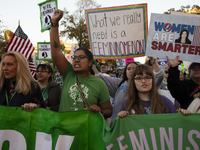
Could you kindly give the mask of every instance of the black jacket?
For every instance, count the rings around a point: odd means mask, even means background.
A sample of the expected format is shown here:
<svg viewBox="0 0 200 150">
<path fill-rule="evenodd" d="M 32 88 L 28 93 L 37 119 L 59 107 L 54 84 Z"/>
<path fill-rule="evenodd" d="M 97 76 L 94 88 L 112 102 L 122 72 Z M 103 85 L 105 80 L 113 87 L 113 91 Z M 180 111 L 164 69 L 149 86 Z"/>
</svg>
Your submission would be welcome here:
<svg viewBox="0 0 200 150">
<path fill-rule="evenodd" d="M 31 92 L 30 92 L 25 96 L 21 93 L 17 93 L 13 96 L 11 100 L 9 100 L 9 106 L 21 107 L 22 104 L 23 106 L 23 104 L 32 102 L 33 103 L 39 104 L 41 108 L 42 107 L 45 108 L 45 104 L 43 100 L 43 99 L 39 86 L 37 82 L 32 82 L 31 85 Z M 2 90 L 0 94 L 0 105 L 8 106 L 7 104 L 5 92 L 6 90 L 7 94 L 8 96 L 9 94 L 9 85 L 7 80 L 5 80 L 3 89 Z M 15 86 L 15 82 L 13 82 L 14 88 Z"/>
<path fill-rule="evenodd" d="M 167 80 L 168 84 L 168 88 L 171 94 L 180 104 L 182 108 L 187 109 L 187 108 L 190 104 L 200 93 L 200 89 L 195 92 L 195 93 L 191 95 L 191 94 L 198 86 L 192 79 L 188 79 L 181 81 L 180 82 L 179 77 L 180 71 L 178 70 L 178 66 L 176 67 L 170 67 L 168 71 L 169 71 L 169 75 Z"/>
</svg>

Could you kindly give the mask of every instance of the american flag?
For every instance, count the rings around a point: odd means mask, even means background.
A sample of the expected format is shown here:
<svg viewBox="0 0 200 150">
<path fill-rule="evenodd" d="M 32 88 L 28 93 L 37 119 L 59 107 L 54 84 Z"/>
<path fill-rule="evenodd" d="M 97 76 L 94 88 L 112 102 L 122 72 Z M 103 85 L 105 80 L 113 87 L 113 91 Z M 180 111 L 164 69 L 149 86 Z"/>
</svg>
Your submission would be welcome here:
<svg viewBox="0 0 200 150">
<path fill-rule="evenodd" d="M 35 74 L 36 68 L 34 63 L 33 62 L 29 62 L 29 67 L 32 75 L 34 78 Z"/>
<path fill-rule="evenodd" d="M 21 25 L 19 25 L 14 34 L 14 35 L 6 48 L 6 52 L 10 51 L 14 51 L 19 52 L 23 54 L 27 60 L 29 60 L 34 50 L 34 47 L 27 35 L 25 34 L 20 26 Z"/>
<path fill-rule="evenodd" d="M 33 45 L 26 34 L 25 34 L 20 26 L 19 25 L 14 34 L 14 35 L 6 48 L 6 52 L 11 51 L 15 51 L 23 54 L 27 60 L 29 60 L 34 50 L 34 46 Z M 36 68 L 33 62 L 29 62 L 29 67 L 32 75 L 34 78 L 35 74 Z"/>
</svg>

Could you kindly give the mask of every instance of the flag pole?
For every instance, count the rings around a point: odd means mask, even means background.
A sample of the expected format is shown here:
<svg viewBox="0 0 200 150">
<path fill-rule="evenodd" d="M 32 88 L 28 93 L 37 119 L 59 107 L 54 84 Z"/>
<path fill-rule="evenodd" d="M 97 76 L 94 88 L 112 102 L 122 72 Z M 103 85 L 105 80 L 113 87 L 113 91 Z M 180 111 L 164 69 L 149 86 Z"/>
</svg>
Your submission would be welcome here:
<svg viewBox="0 0 200 150">
<path fill-rule="evenodd" d="M 20 20 L 18 20 L 18 26 L 20 26 Z"/>
</svg>

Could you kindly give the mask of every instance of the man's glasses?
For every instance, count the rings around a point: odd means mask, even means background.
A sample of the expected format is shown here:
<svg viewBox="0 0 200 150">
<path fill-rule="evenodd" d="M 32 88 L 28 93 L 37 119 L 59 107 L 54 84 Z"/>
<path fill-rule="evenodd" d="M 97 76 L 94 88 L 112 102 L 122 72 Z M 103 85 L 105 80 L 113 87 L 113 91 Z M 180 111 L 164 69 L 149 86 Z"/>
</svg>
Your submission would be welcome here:
<svg viewBox="0 0 200 150">
<path fill-rule="evenodd" d="M 85 58 L 89 58 L 87 56 L 83 55 L 76 56 L 75 55 L 71 56 L 71 57 L 74 62 L 76 59 L 77 57 L 79 61 Z"/>
<path fill-rule="evenodd" d="M 35 71 L 35 73 L 37 73 L 42 72 L 40 73 L 49 72 L 47 71 L 43 71 L 45 70 L 37 71 L 39 70 Z"/>
<path fill-rule="evenodd" d="M 138 77 L 134 78 L 136 81 L 141 82 L 143 81 L 143 79 L 148 82 L 149 81 L 153 78 L 150 76 L 146 76 L 144 77 Z"/>
<path fill-rule="evenodd" d="M 168 71 L 165 71 L 165 74 L 168 74 Z"/>
</svg>

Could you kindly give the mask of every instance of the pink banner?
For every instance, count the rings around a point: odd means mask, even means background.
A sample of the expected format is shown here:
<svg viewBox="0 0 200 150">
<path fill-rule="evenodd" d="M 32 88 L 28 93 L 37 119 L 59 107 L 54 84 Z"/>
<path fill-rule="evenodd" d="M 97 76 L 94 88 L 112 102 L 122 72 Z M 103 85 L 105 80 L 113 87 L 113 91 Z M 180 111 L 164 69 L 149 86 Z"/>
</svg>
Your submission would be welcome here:
<svg viewBox="0 0 200 150">
<path fill-rule="evenodd" d="M 127 62 L 134 61 L 134 58 L 128 58 L 126 59 L 125 60 L 127 65 L 129 63 Z"/>
</svg>

